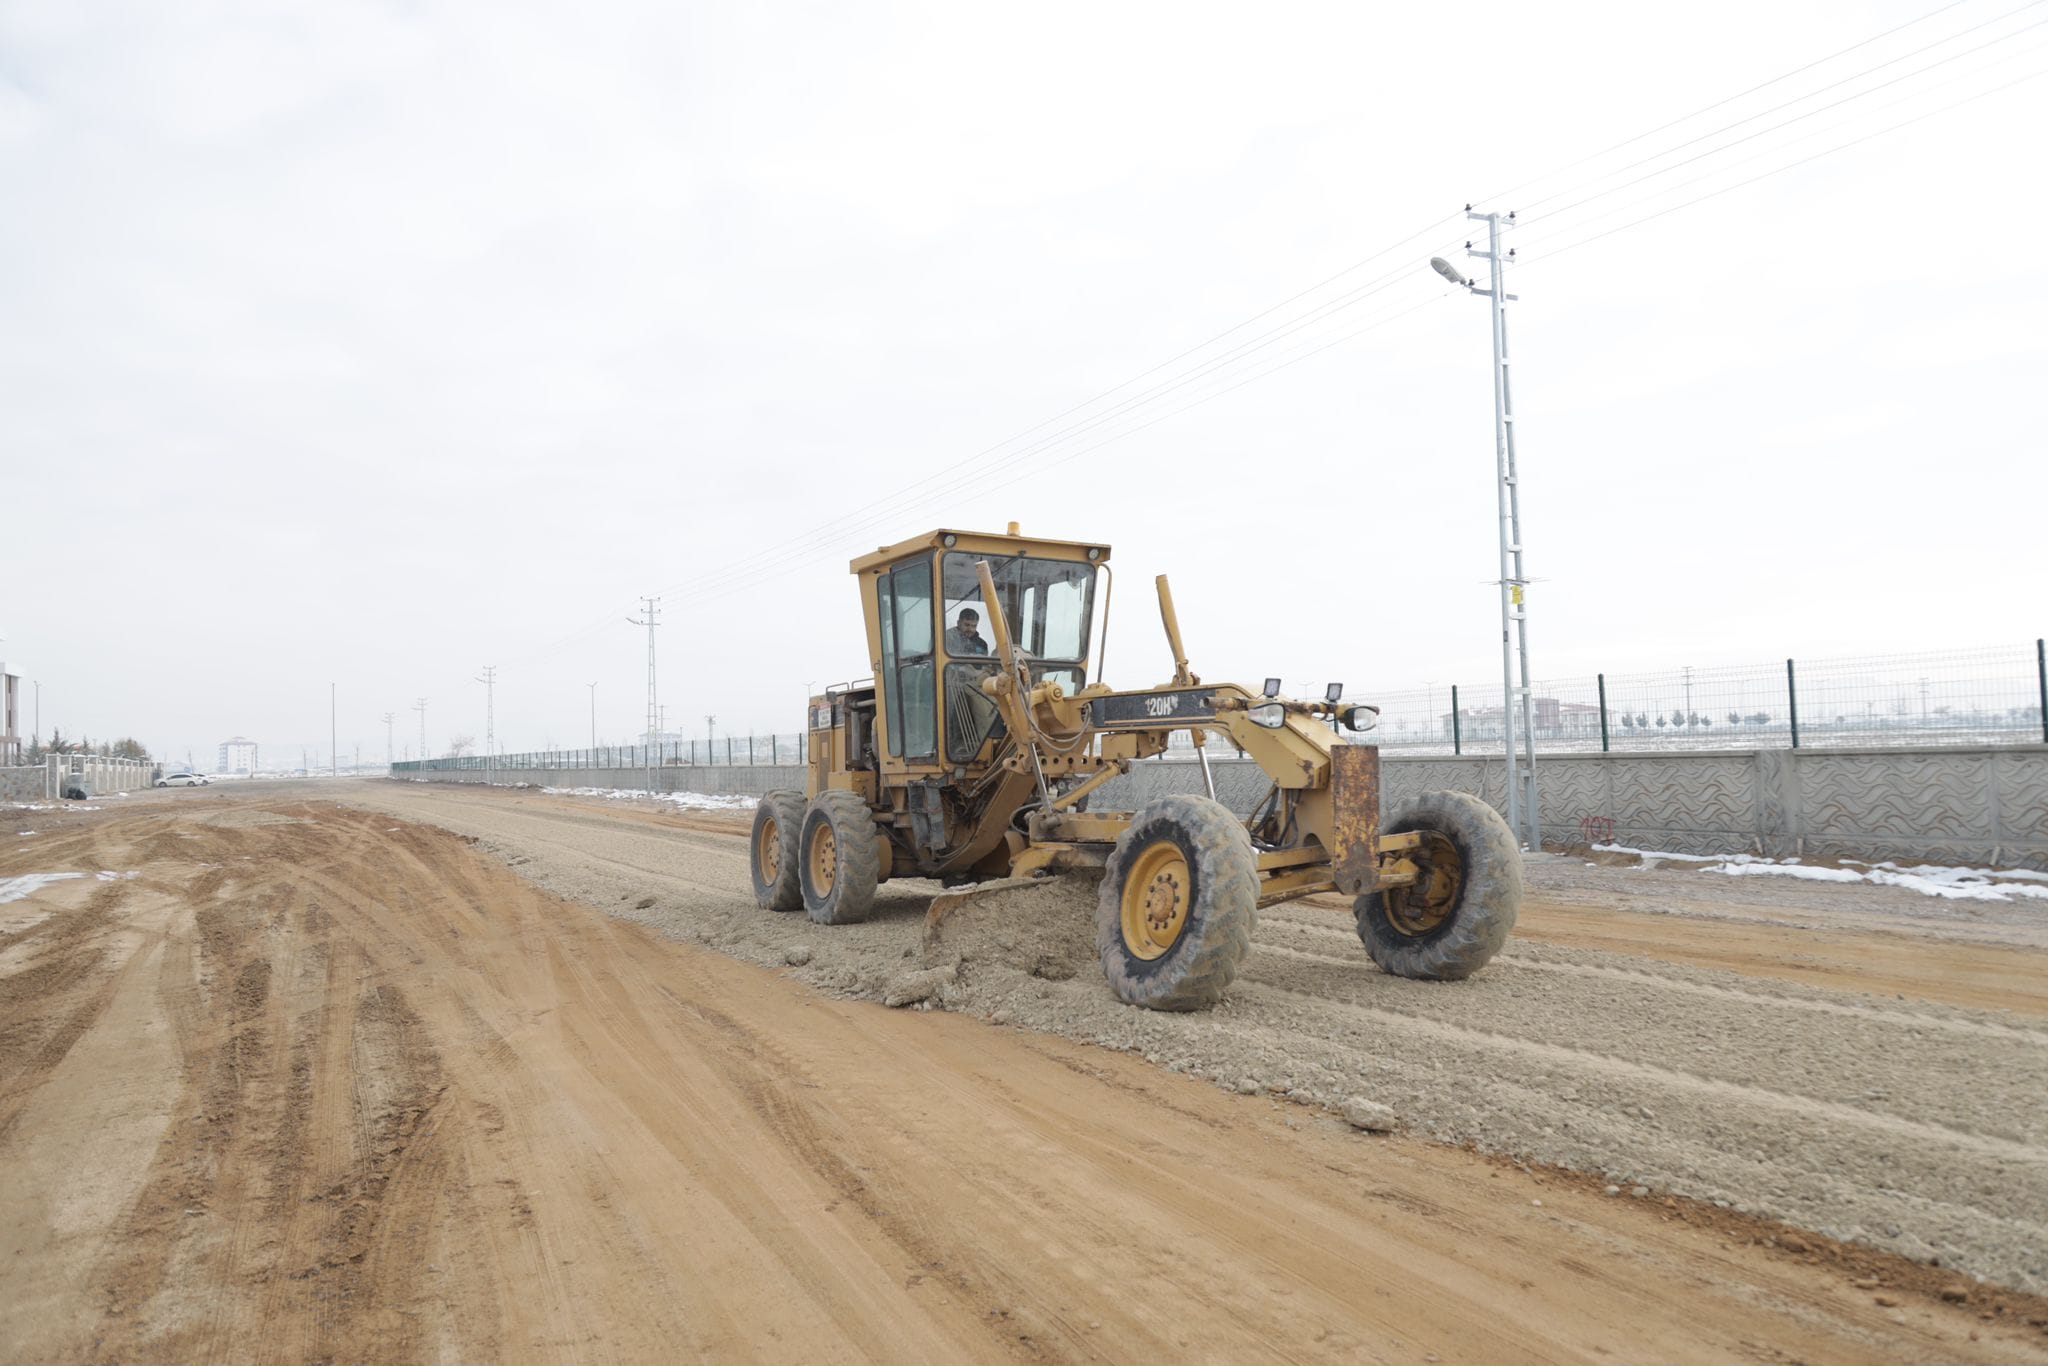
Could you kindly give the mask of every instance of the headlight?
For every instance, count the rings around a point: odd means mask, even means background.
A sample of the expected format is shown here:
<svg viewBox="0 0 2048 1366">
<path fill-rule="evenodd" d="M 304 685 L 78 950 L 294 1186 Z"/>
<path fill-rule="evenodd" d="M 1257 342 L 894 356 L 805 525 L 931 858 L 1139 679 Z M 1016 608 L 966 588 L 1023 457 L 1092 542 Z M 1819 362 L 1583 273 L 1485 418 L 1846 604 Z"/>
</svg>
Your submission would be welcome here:
<svg viewBox="0 0 2048 1366">
<path fill-rule="evenodd" d="M 1350 707 L 1344 713 L 1342 719 L 1346 728 L 1354 732 L 1364 732 L 1372 730 L 1376 726 L 1380 711 L 1374 706 L 1362 704 Z"/>
<path fill-rule="evenodd" d="M 1265 728 L 1276 729 L 1283 727 L 1286 719 L 1286 708 L 1284 703 L 1272 702 L 1250 708 L 1248 712 L 1249 719 L 1254 723 Z"/>
</svg>

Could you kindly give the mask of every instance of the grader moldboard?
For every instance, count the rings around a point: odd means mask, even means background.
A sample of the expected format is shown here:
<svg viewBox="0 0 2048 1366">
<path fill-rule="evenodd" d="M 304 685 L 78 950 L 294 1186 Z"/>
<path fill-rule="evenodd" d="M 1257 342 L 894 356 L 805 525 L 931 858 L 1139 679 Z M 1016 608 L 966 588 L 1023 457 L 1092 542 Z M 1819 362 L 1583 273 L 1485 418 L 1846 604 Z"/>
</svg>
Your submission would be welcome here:
<svg viewBox="0 0 2048 1366">
<path fill-rule="evenodd" d="M 1248 953 L 1258 907 L 1324 892 L 1355 898 L 1356 927 L 1369 954 L 1385 971 L 1410 978 L 1457 980 L 1478 971 L 1504 944 L 1521 900 L 1521 851 L 1504 821 L 1484 802 L 1462 793 L 1429 792 L 1382 830 L 1378 750 L 1336 734 L 1371 730 L 1378 709 L 1339 701 L 1282 699 L 1274 678 L 1258 694 L 1236 684 L 1206 684 L 1190 670 L 1166 577 L 1157 579 L 1159 605 L 1175 668 L 1169 683 L 1117 691 L 1100 682 L 1112 592 L 1106 545 L 1022 537 L 1013 522 L 1005 535 L 939 530 L 854 559 L 873 673 L 871 681 L 832 688 L 810 701 L 807 792 L 773 791 L 759 802 L 751 843 L 752 882 L 760 905 L 832 925 L 864 920 L 884 879 L 917 876 L 977 890 L 1060 873 L 1100 871 L 1096 940 L 1108 982 L 1124 1002 L 1167 1011 L 1205 1008 L 1220 1000 Z M 1165 754 L 1174 731 L 1190 731 L 1206 795 L 1163 795 L 1134 812 L 1090 810 L 1089 798 L 1138 760 Z M 1243 820 L 1216 799 L 1205 743 L 1213 733 L 1256 761 L 1272 783 L 1263 801 Z M 933 926 L 967 893 L 945 892 L 931 906 Z M 1100 583 L 1103 629 L 1090 632 Z"/>
</svg>

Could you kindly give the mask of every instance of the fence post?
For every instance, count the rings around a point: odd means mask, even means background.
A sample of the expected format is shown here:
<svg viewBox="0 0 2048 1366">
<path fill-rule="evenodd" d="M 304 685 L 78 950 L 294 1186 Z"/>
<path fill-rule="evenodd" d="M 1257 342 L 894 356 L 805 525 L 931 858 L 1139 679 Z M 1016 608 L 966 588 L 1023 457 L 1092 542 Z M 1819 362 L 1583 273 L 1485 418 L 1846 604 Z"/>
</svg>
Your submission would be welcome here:
<svg viewBox="0 0 2048 1366">
<path fill-rule="evenodd" d="M 1788 658 L 1786 662 L 1789 713 L 1791 732 L 1791 747 L 1795 749 L 1799 748 L 1798 715 L 1796 697 L 1796 680 L 1793 660 Z"/>
<path fill-rule="evenodd" d="M 1600 731 L 1602 744 L 1601 748 L 1603 753 L 1609 752 L 1609 721 L 1604 679 L 1604 673 L 1596 675 L 1598 684 Z"/>
<path fill-rule="evenodd" d="M 2037 672 L 2038 694 L 2041 711 L 2042 741 L 2048 745 L 2048 639 L 2037 638 Z"/>
<path fill-rule="evenodd" d="M 1454 744 L 1454 755 L 1462 755 L 1461 730 L 1461 718 L 1458 697 L 1458 687 L 1454 684 L 1451 689 L 1452 711 L 1452 724 Z"/>
<path fill-rule="evenodd" d="M 749 766 L 755 766 L 754 738 L 750 732 L 748 740 Z"/>
</svg>

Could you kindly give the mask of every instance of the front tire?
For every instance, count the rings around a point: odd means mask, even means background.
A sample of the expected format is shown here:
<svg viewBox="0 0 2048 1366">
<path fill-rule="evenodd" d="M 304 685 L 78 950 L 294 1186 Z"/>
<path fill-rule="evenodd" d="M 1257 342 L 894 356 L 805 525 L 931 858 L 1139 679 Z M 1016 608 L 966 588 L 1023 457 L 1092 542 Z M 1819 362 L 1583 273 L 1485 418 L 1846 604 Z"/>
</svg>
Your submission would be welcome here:
<svg viewBox="0 0 2048 1366">
<path fill-rule="evenodd" d="M 1358 932 L 1372 959 L 1389 974 L 1421 980 L 1463 980 L 1480 970 L 1508 940 L 1523 894 L 1521 849 L 1501 816 L 1481 799 L 1461 792 L 1427 792 L 1386 828 L 1388 833 L 1421 833 L 1423 843 L 1409 856 L 1422 872 L 1416 884 L 1365 894 L 1354 903 Z"/>
<path fill-rule="evenodd" d="M 1139 810 L 1111 853 L 1100 889 L 1097 915 L 1098 949 L 1110 987 L 1120 1000 L 1150 1009 L 1184 1011 L 1209 1008 L 1221 999 L 1249 952 L 1258 898 L 1257 858 L 1244 825 L 1223 805 L 1204 796 L 1174 795 L 1155 800 Z"/>
<path fill-rule="evenodd" d="M 753 888 L 758 904 L 764 909 L 787 913 L 804 909 L 799 869 L 801 861 L 801 832 L 805 816 L 804 796 L 792 791 L 775 791 L 763 795 L 757 806 L 750 846 Z"/>
<path fill-rule="evenodd" d="M 799 866 L 803 906 L 812 921 L 824 925 L 840 925 L 864 921 L 872 910 L 880 870 L 880 835 L 866 802 L 853 791 L 838 789 L 822 792 L 813 800 L 802 824 Z"/>
</svg>

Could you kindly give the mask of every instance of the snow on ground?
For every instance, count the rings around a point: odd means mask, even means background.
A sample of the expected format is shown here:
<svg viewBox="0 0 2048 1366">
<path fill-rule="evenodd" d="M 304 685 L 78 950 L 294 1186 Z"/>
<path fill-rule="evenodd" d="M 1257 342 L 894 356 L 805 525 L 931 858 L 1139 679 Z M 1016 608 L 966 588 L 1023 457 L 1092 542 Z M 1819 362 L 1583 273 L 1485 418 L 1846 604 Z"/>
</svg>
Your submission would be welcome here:
<svg viewBox="0 0 2048 1366">
<path fill-rule="evenodd" d="M 38 803 L 13 802 L 8 804 L 14 809 L 35 811 L 54 810 L 91 811 L 101 809 L 91 805 L 79 805 L 66 802 Z"/>
<path fill-rule="evenodd" d="M 21 875 L 0 881 L 0 905 L 23 899 L 35 893 L 45 886 L 57 882 L 82 878 L 86 874 L 74 872 L 34 873 Z"/>
<path fill-rule="evenodd" d="M 1640 849 L 1616 844 L 1595 844 L 1590 847 L 1597 852 L 1636 855 L 1646 869 L 1668 862 L 1702 865 L 1704 871 L 1736 876 L 1782 876 L 1806 880 L 1896 886 L 1930 896 L 1948 899 L 2008 901 L 2015 897 L 2048 900 L 2048 874 L 2022 869 L 2000 870 L 1930 865 L 1901 866 L 1891 862 L 1871 864 L 1852 859 L 1841 860 L 1856 867 L 1830 867 L 1807 865 L 1797 858 L 1777 860 L 1745 854 L 1706 856 Z"/>
<path fill-rule="evenodd" d="M 751 809 L 757 805 L 757 798 L 749 796 L 708 794 L 688 792 L 654 793 L 643 790 L 598 788 L 594 787 L 542 787 L 544 794 L 595 797 L 616 800 L 651 800 L 687 810 L 724 810 Z"/>
</svg>

